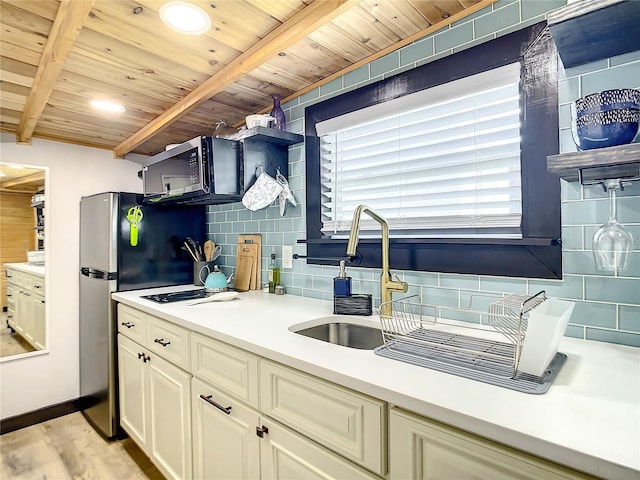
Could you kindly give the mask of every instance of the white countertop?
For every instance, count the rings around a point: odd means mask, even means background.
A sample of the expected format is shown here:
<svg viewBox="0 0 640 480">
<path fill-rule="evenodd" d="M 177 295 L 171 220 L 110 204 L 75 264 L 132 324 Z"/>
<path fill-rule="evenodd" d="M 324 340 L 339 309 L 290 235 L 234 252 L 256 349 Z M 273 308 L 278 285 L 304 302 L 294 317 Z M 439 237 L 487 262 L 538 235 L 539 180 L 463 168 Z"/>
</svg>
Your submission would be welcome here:
<svg viewBox="0 0 640 480">
<path fill-rule="evenodd" d="M 44 277 L 45 273 L 45 265 L 35 265 L 25 262 L 23 263 L 6 263 L 4 264 L 6 268 L 10 268 L 27 273 L 42 276 Z"/>
<path fill-rule="evenodd" d="M 352 349 L 312 339 L 289 331 L 290 326 L 332 314 L 332 303 L 290 295 L 278 296 L 258 291 L 243 293 L 235 300 L 188 306 L 183 302 L 160 304 L 139 297 L 151 293 L 194 289 L 186 286 L 116 293 L 112 294 L 115 300 L 262 356 L 348 387 L 436 420 L 603 478 L 640 479 L 640 349 L 636 348 L 564 337 L 558 350 L 569 357 L 548 392 L 542 395 L 526 394 L 443 373 L 378 356 L 372 351 Z M 377 316 L 367 317 L 349 317 L 357 322 L 379 326 Z"/>
</svg>

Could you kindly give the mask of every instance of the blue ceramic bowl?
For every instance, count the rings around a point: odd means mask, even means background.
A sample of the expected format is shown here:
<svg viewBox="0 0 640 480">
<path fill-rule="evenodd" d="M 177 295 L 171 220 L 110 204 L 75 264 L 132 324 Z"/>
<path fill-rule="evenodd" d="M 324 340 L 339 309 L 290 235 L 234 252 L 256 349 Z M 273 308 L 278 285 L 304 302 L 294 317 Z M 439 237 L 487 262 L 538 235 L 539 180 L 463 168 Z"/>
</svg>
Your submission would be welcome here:
<svg viewBox="0 0 640 480">
<path fill-rule="evenodd" d="M 629 108 L 636 109 L 640 109 L 640 90 L 636 89 L 613 89 L 600 92 L 594 93 L 581 98 L 575 101 L 575 110 L 577 117 L 581 117 L 587 115 L 603 111 L 622 109 Z"/>
<path fill-rule="evenodd" d="M 575 119 L 574 140 L 580 150 L 587 150 L 631 143 L 638 132 L 640 116 L 640 109 L 635 108 L 620 109 L 608 110 L 591 114 L 586 114 Z"/>
</svg>

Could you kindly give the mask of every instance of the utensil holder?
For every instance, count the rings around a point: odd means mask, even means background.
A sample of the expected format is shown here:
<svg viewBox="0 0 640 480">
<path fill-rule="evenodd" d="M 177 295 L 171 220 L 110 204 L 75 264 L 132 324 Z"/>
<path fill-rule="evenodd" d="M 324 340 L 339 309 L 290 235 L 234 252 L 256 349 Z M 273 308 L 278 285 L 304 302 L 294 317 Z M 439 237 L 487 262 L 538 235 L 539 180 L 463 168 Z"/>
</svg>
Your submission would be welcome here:
<svg viewBox="0 0 640 480">
<path fill-rule="evenodd" d="M 213 271 L 215 263 L 212 261 L 208 262 L 205 261 L 201 262 L 193 262 L 193 270 L 194 286 L 204 286 L 207 276 Z"/>
</svg>

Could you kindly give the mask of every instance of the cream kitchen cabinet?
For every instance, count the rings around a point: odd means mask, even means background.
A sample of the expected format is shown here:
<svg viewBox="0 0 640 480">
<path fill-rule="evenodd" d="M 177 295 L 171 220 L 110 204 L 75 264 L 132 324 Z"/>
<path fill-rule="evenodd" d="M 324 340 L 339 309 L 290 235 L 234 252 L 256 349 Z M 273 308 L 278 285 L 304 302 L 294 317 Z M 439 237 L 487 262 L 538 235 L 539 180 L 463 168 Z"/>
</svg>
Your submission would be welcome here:
<svg viewBox="0 0 640 480">
<path fill-rule="evenodd" d="M 148 386 L 147 371 L 145 363 L 146 357 L 144 350 L 140 345 L 119 333 L 118 340 L 119 401 L 121 426 L 141 448 L 148 444 L 149 419 L 147 410 L 148 406 Z"/>
<path fill-rule="evenodd" d="M 362 463 L 364 458 L 375 468 L 384 470 L 386 454 L 381 448 L 385 404 L 264 359 L 250 353 L 196 333 L 191 334 L 192 398 L 194 479 L 283 479 L 299 478 L 372 479 L 379 478 L 342 456 L 349 456 Z M 279 417 L 281 424 L 268 416 Z"/>
<path fill-rule="evenodd" d="M 260 366 L 261 381 L 260 390 L 262 412 L 301 433 L 326 446 L 337 453 L 381 476 L 386 475 L 386 403 L 340 386 L 270 361 L 262 359 Z"/>
<path fill-rule="evenodd" d="M 255 432 L 260 423 L 260 414 L 254 409 L 245 405 L 235 398 L 194 377 L 192 383 L 192 420 L 193 442 L 193 470 L 195 479 L 252 480 L 260 478 L 260 439 Z"/>
<path fill-rule="evenodd" d="M 7 283 L 7 326 L 15 331 L 15 321 L 16 301 L 19 289 L 17 285 L 11 283 Z"/>
<path fill-rule="evenodd" d="M 379 478 L 327 449 L 273 420 L 229 395 L 196 378 L 192 379 L 192 391 L 194 479 L 221 480 L 242 480 L 337 479 L 359 479 L 374 480 Z"/>
<path fill-rule="evenodd" d="M 163 348 L 174 347 L 167 350 L 169 358 L 182 358 L 181 351 L 184 342 L 188 343 L 188 331 L 120 304 L 118 310 L 118 349 L 119 391 L 121 425 L 166 476 L 171 479 L 192 479 L 190 374 L 162 357 Z M 135 332 L 145 332 L 143 343 L 139 343 L 128 337 L 128 332 Z M 138 330 L 124 325 L 123 319 L 135 320 Z M 163 337 L 155 338 L 158 331 L 164 333 Z M 148 325 L 156 325 L 156 330 Z"/>
<path fill-rule="evenodd" d="M 8 283 L 7 287 L 8 303 L 8 326 L 20 335 L 37 350 L 45 349 L 46 331 L 46 320 L 44 279 L 41 275 L 30 274 L 7 267 Z"/>
<path fill-rule="evenodd" d="M 390 480 L 450 479 L 465 480 L 540 480 L 575 480 L 593 478 L 513 449 L 413 414 L 394 407 L 390 409 L 390 429 L 389 434 L 390 452 Z"/>
<path fill-rule="evenodd" d="M 261 424 L 259 429 L 262 433 L 260 448 L 261 470 L 261 480 L 279 480 L 302 479 L 368 480 L 381 479 L 353 463 L 275 421 L 265 417 L 261 417 Z"/>
</svg>

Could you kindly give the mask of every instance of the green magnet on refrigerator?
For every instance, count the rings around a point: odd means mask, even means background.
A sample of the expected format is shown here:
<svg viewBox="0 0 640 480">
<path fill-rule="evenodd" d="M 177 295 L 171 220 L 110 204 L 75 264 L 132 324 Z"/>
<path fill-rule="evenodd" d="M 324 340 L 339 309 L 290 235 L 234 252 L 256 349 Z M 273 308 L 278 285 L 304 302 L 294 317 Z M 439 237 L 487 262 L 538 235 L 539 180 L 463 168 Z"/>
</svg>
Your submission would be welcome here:
<svg viewBox="0 0 640 480">
<path fill-rule="evenodd" d="M 138 223 L 142 220 L 143 216 L 141 207 L 136 205 L 128 210 L 126 218 L 130 225 L 130 245 L 134 247 L 138 245 Z"/>
</svg>

